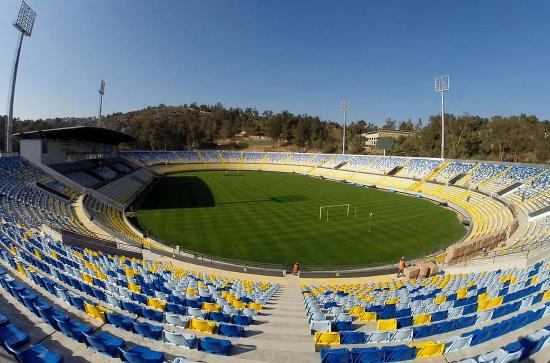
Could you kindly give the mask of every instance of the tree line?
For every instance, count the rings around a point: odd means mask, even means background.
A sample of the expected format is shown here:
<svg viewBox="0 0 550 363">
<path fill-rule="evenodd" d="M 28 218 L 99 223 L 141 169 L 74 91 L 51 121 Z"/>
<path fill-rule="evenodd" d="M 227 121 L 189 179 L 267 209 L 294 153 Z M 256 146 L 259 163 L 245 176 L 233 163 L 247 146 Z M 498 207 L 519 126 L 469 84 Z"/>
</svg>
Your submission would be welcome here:
<svg viewBox="0 0 550 363">
<path fill-rule="evenodd" d="M 336 122 L 322 120 L 318 117 L 305 114 L 294 114 L 288 111 L 277 112 L 265 111 L 261 113 L 252 108 L 226 108 L 222 105 L 198 105 L 194 103 L 189 105 L 173 106 L 160 105 L 126 113 L 116 113 L 106 116 L 102 121 L 102 125 L 134 136 L 138 142 L 122 147 L 143 150 L 175 150 L 223 147 L 242 147 L 235 143 L 236 135 L 243 132 L 247 135 L 264 136 L 271 140 L 273 149 L 301 151 L 339 152 L 342 147 L 342 126 Z M 550 161 L 550 120 L 542 121 L 531 115 L 482 117 L 467 114 L 463 115 L 445 114 L 446 156 L 450 158 L 545 163 Z M 365 153 L 363 133 L 382 129 L 408 131 L 416 131 L 413 136 L 396 138 L 392 155 L 439 157 L 441 138 L 441 120 L 439 115 L 432 115 L 425 125 L 421 119 L 414 122 L 410 120 L 399 121 L 389 118 L 380 126 L 361 120 L 353 121 L 346 127 L 347 153 Z M 59 127 L 73 126 L 78 124 L 95 125 L 94 118 L 57 118 L 42 120 L 16 120 L 14 127 L 15 132 L 20 132 Z M 0 116 L 0 144 L 4 144 L 6 116 Z M 15 141 L 14 148 L 19 147 Z"/>
</svg>

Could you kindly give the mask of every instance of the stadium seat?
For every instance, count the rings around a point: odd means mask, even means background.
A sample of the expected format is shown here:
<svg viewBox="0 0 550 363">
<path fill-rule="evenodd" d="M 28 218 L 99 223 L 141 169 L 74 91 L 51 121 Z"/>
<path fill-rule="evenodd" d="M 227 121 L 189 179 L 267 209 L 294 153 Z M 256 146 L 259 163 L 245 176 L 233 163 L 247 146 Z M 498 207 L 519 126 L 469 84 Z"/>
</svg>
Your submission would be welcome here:
<svg viewBox="0 0 550 363">
<path fill-rule="evenodd" d="M 323 348 L 329 347 L 340 344 L 340 336 L 338 332 L 316 332 L 315 335 L 314 340 L 315 348 L 317 351 Z"/>
<path fill-rule="evenodd" d="M 191 319 L 190 319 L 188 328 L 192 330 L 195 330 L 202 333 L 208 333 L 212 334 L 216 331 L 217 327 L 216 323 L 203 320 L 194 318 L 193 318 Z"/>
<path fill-rule="evenodd" d="M 83 334 L 88 345 L 96 350 L 112 357 L 119 357 L 119 352 L 118 348 L 125 346 L 124 340 L 109 333 L 104 331 L 102 331 L 94 335 L 89 334 L 91 333 L 85 333 Z"/>
<path fill-rule="evenodd" d="M 345 363 L 352 362 L 352 353 L 347 349 L 343 348 L 333 349 L 324 348 L 320 350 L 321 363 Z"/>
<path fill-rule="evenodd" d="M 230 354 L 231 346 L 231 341 L 227 340 L 213 338 L 209 337 L 205 337 L 198 340 L 198 351 L 204 351 L 208 353 L 222 355 L 226 355 L 226 356 Z"/>
<path fill-rule="evenodd" d="M 152 350 L 146 347 L 138 345 L 136 345 L 129 349 L 118 347 L 120 354 L 122 360 L 132 363 L 162 363 L 164 360 L 164 353 Z"/>
<path fill-rule="evenodd" d="M 189 349 L 193 348 L 197 339 L 194 334 L 186 333 L 181 333 L 176 331 L 172 332 L 165 329 L 162 331 L 163 341 L 169 343 Z"/>
<path fill-rule="evenodd" d="M 395 319 L 382 319 L 377 321 L 377 330 L 396 330 L 397 328 L 397 320 Z"/>
</svg>

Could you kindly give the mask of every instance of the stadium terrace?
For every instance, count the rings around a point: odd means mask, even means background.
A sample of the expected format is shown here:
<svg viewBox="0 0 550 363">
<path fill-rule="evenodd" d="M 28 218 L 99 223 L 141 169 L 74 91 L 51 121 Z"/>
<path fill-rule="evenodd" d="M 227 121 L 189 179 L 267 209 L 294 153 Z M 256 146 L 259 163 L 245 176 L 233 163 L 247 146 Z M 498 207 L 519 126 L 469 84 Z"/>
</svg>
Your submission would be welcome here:
<svg viewBox="0 0 550 363">
<path fill-rule="evenodd" d="M 117 143 L 129 141 L 128 136 L 111 130 L 74 128 L 18 135 L 22 143 L 20 156 L 0 157 L 0 302 L 0 355 L 3 361 L 40 362 L 84 361 L 175 362 L 397 362 L 428 357 L 429 361 L 504 362 L 547 359 L 550 345 L 550 170 L 548 166 L 422 158 L 271 152 L 244 152 L 219 150 L 118 152 Z M 192 189 L 185 217 L 251 203 L 276 212 L 276 208 L 309 208 L 311 224 L 354 227 L 357 219 L 363 218 L 363 235 L 382 225 L 368 222 L 370 207 L 359 204 L 359 199 L 371 192 L 384 197 L 382 204 L 409 203 L 447 213 L 463 232 L 443 248 L 410 261 L 403 278 L 395 278 L 396 263 L 303 265 L 298 277 L 290 274 L 294 260 L 278 265 L 262 261 L 229 259 L 222 254 L 213 256 L 151 236 L 134 221 L 146 207 L 158 184 L 174 179 L 173 175 L 190 176 L 201 189 Z M 336 189 L 335 198 L 349 192 L 352 199 L 331 204 L 313 203 L 308 193 L 294 191 L 255 203 L 245 198 L 252 190 L 234 191 L 240 186 L 255 182 L 263 192 L 286 181 L 288 176 L 310 190 L 313 181 L 325 195 Z M 234 192 L 229 204 L 220 193 L 227 182 Z M 362 253 L 360 249 L 340 248 L 343 257 Z M 237 244 L 228 230 L 225 249 Z M 223 209 L 225 218 L 238 218 L 237 213 Z M 319 248 L 315 241 L 302 241 L 311 249 Z M 208 234 L 219 221 L 198 232 Z M 171 188 L 172 195 L 190 192 Z M 197 195 L 212 192 L 208 199 Z"/>
</svg>

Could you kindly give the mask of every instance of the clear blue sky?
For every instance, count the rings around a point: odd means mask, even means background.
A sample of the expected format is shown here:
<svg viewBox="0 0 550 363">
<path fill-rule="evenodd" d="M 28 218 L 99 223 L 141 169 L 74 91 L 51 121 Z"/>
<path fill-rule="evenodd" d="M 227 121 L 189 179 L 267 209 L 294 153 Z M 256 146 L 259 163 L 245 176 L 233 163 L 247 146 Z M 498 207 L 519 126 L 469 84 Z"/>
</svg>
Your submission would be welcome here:
<svg viewBox="0 0 550 363">
<path fill-rule="evenodd" d="M 230 0 L 156 1 L 126 0 L 27 0 L 38 14 L 32 37 L 24 40 L 16 94 L 15 116 L 23 118 L 96 115 L 97 85 L 102 76 L 107 82 L 103 113 L 122 112 L 162 103 L 173 105 L 195 102 L 209 104 L 220 102 L 227 106 L 254 107 L 260 111 L 271 109 L 318 115 L 325 119 L 340 120 L 339 101 L 345 98 L 351 102 L 350 120 L 360 119 L 380 123 L 387 117 L 416 120 L 438 112 L 439 100 L 433 89 L 434 75 L 450 73 L 452 89 L 447 98 L 447 111 L 458 114 L 467 113 L 483 115 L 530 113 L 547 120 L 550 116 L 550 1 L 466 0 L 455 1 L 427 0 L 334 1 Z M 1 0 L 0 5 L 0 92 L 0 113 L 5 113 L 10 70 L 18 34 L 11 25 L 19 8 L 19 0 Z"/>
</svg>

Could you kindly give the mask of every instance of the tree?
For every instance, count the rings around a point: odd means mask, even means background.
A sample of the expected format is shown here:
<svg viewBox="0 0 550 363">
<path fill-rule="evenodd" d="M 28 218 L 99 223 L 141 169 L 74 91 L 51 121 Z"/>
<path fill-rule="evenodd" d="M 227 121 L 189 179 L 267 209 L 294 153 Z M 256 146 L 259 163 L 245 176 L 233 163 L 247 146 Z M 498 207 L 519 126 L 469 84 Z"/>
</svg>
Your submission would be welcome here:
<svg viewBox="0 0 550 363">
<path fill-rule="evenodd" d="M 390 118 L 388 118 L 385 120 L 385 124 L 382 127 L 382 129 L 387 130 L 395 130 L 396 128 L 397 122 L 394 120 Z"/>
</svg>

